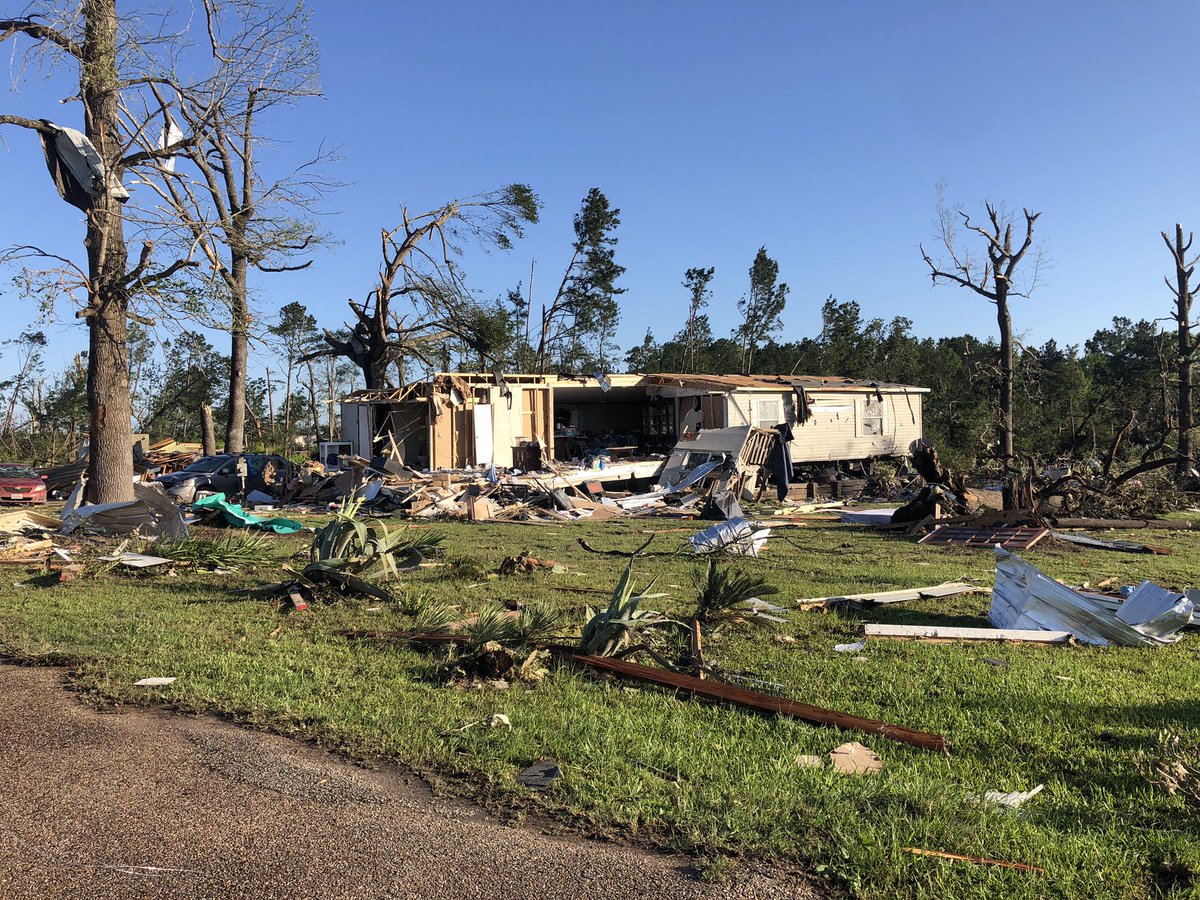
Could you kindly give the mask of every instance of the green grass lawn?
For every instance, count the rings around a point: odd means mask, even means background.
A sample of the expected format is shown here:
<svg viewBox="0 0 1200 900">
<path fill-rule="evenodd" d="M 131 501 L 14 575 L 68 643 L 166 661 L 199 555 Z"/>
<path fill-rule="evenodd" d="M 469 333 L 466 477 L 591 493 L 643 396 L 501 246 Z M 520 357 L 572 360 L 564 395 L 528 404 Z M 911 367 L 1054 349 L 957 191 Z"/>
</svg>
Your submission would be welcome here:
<svg viewBox="0 0 1200 900">
<path fill-rule="evenodd" d="M 583 831 L 630 835 L 707 860 L 717 872 L 724 856 L 799 865 L 828 878 L 833 888 L 866 897 L 1144 897 L 1200 891 L 1200 828 L 1182 800 L 1150 784 L 1136 763 L 1154 750 L 1160 728 L 1200 736 L 1200 636 L 1160 649 L 871 642 L 861 654 L 832 652 L 835 644 L 857 638 L 861 621 L 986 626 L 987 594 L 900 604 L 863 614 L 792 612 L 787 625 L 736 624 L 705 640 L 706 655 L 726 668 L 750 670 L 784 685 L 791 698 L 945 735 L 952 751 L 938 754 L 876 738 L 694 701 L 656 689 L 557 666 L 541 685 L 497 688 L 443 684 L 436 677 L 446 652 L 338 637 L 339 628 L 394 628 L 406 617 L 378 601 L 350 599 L 287 615 L 238 591 L 280 578 L 275 564 L 235 575 L 113 571 L 48 587 L 27 571 L 0 569 L 0 641 L 17 657 L 71 661 L 79 688 L 100 702 L 170 703 L 184 709 L 221 712 L 247 724 L 313 738 L 363 760 L 389 759 L 412 767 L 444 786 L 516 815 L 536 811 Z M 690 523 L 641 520 L 554 527 L 445 524 L 448 566 L 411 573 L 394 591 L 425 591 L 468 612 L 489 600 L 547 598 L 568 612 L 570 629 L 582 624 L 585 604 L 606 602 L 604 596 L 560 591 L 560 586 L 612 589 L 624 561 L 580 551 L 577 536 L 599 547 L 635 548 L 648 530 L 663 529 L 651 549 L 671 550 L 685 539 Z M 782 529 L 761 558 L 743 564 L 780 588 L 780 606 L 796 598 L 927 585 L 963 578 L 990 586 L 994 563 L 988 551 L 919 546 L 911 539 L 838 524 Z M 1122 585 L 1148 578 L 1177 589 L 1200 582 L 1200 539 L 1184 531 L 1122 534 L 1175 548 L 1172 556 L 1121 554 L 1045 543 L 1026 557 L 1068 584 L 1115 577 Z M 693 559 L 682 556 L 638 561 L 639 585 L 655 576 L 666 597 L 649 605 L 683 616 L 693 605 Z M 863 778 L 798 765 L 799 755 L 822 754 L 848 740 L 861 740 L 885 760 L 882 776 Z M 568 572 L 487 579 L 503 557 L 523 550 L 562 562 Z M 548 793 L 534 794 L 515 784 L 516 772 L 543 755 L 558 758 L 565 774 Z M 908 846 L 1029 863 L 1046 869 L 1041 875 L 914 856 Z M 1028 789 L 1047 786 L 1021 813 L 971 802 L 970 794 Z M 513 726 L 444 733 L 499 711 Z M 281 562 L 307 544 L 302 536 L 270 538 Z M 179 677 L 168 689 L 136 688 L 131 682 L 154 674 Z"/>
</svg>

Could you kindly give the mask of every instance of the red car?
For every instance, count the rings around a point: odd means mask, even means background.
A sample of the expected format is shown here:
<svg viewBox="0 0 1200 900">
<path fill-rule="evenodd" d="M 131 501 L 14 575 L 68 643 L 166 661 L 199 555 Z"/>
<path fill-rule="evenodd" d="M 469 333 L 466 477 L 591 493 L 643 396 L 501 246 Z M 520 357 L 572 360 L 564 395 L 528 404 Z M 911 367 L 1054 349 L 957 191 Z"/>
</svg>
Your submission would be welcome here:
<svg viewBox="0 0 1200 900">
<path fill-rule="evenodd" d="M 26 465 L 0 463 L 0 503 L 27 503 L 44 504 L 48 498 L 44 478 Z"/>
</svg>

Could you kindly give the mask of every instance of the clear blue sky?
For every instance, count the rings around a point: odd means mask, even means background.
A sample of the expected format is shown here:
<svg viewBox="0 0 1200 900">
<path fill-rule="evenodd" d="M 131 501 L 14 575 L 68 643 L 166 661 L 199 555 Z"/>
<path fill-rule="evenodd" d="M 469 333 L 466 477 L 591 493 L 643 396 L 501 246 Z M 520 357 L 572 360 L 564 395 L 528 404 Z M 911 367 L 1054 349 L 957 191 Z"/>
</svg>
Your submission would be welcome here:
<svg viewBox="0 0 1200 900">
<path fill-rule="evenodd" d="M 316 0 L 313 20 L 327 97 L 272 121 L 281 161 L 325 142 L 344 145 L 335 176 L 351 184 L 330 198 L 325 226 L 342 241 L 302 274 L 260 276 L 255 283 L 265 313 L 293 299 L 306 303 L 324 326 L 342 322 L 346 297 L 364 295 L 377 268 L 377 230 L 397 223 L 400 202 L 415 210 L 512 181 L 530 182 L 545 203 L 542 220 L 511 253 L 468 256 L 470 285 L 490 296 L 528 279 L 531 258 L 537 258 L 535 300 L 554 288 L 568 259 L 572 217 L 588 188 L 598 185 L 622 211 L 617 260 L 627 268 L 620 341 L 637 344 L 648 326 L 662 340 L 680 328 L 687 306 L 681 275 L 690 266 L 715 266 L 713 330 L 730 330 L 755 250 L 765 244 L 791 288 L 784 339 L 815 334 L 824 297 L 859 300 L 867 316 L 909 316 L 917 334 L 995 333 L 991 306 L 955 287 L 931 288 L 916 244 L 932 239 L 936 182 L 945 178 L 948 198 L 976 209 L 985 198 L 1043 211 L 1039 226 L 1051 264 L 1040 292 L 1016 309 L 1016 328 L 1032 342 L 1079 343 L 1115 316 L 1166 316 L 1171 298 L 1161 280 L 1169 260 L 1158 233 L 1179 221 L 1200 231 L 1196 157 L 1200 131 L 1192 99 L 1200 70 L 1195 51 L 1200 9 L 1195 3 L 1037 2 L 714 3 L 696 2 L 353 4 Z M 4 175 L 0 246 L 32 242 L 82 260 L 80 216 L 55 196 L 34 138 L 7 128 L 0 154 Z M 24 82 L 19 93 L 0 92 L 0 110 L 73 124 L 79 108 L 52 102 L 70 92 L 55 82 Z M 6 288 L 0 336 L 16 334 L 36 311 Z M 81 325 L 54 328 L 54 364 L 87 344 Z"/>
</svg>

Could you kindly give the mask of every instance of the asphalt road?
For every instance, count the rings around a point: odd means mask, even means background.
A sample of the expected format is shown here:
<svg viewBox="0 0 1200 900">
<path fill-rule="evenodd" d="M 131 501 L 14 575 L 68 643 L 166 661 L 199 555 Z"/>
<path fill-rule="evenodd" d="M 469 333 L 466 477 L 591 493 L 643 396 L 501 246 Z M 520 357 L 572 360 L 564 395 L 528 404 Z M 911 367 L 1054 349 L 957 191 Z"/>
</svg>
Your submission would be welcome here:
<svg viewBox="0 0 1200 900">
<path fill-rule="evenodd" d="M 505 825 L 465 802 L 435 797 L 420 780 L 401 771 L 368 771 L 310 746 L 205 718 L 186 717 L 155 710 L 95 711 L 63 688 L 62 671 L 0 665 L 0 898 L 429 898 L 537 898 L 806 898 L 816 896 L 810 884 L 789 875 L 738 870 L 722 884 L 696 882 L 685 859 L 609 843 L 547 835 L 531 827 Z"/>
</svg>

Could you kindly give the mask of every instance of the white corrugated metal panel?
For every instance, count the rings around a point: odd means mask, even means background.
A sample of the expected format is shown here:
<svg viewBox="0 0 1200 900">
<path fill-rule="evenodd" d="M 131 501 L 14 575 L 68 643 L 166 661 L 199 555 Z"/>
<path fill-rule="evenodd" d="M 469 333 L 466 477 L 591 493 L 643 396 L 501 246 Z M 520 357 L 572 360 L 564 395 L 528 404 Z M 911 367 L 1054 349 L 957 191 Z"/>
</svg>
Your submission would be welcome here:
<svg viewBox="0 0 1200 900">
<path fill-rule="evenodd" d="M 1176 616 L 1168 622 L 1155 619 L 1135 626 L 1123 621 L 1094 599 L 1062 585 L 1016 555 L 996 546 L 996 575 L 988 619 L 999 628 L 1042 629 L 1053 631 L 1070 631 L 1080 642 L 1099 645 L 1113 643 L 1128 646 L 1157 646 L 1171 643 L 1179 638 L 1171 636 L 1191 618 L 1191 601 L 1181 601 L 1188 606 L 1186 620 L 1176 623 Z"/>
</svg>

